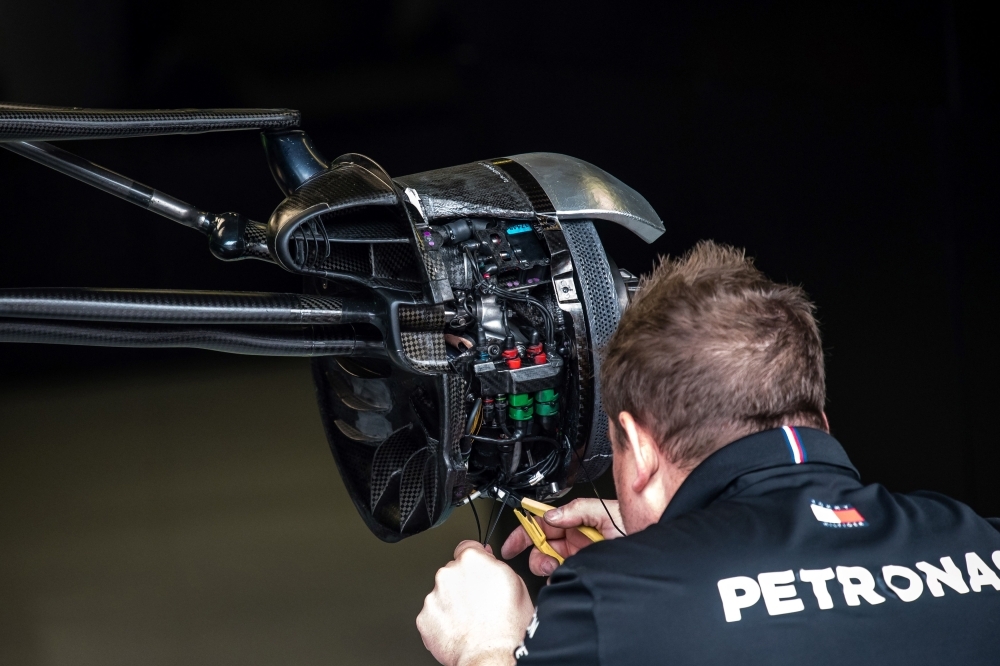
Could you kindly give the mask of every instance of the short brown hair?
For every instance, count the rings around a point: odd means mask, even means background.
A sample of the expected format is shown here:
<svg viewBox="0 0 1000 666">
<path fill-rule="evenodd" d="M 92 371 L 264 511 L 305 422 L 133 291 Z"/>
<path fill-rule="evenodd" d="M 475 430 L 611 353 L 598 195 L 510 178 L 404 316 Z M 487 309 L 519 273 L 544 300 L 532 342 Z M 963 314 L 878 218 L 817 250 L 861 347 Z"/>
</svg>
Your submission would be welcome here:
<svg viewBox="0 0 1000 666">
<path fill-rule="evenodd" d="M 740 437 L 784 425 L 801 425 L 824 429 L 825 379 L 823 351 L 813 305 L 800 287 L 777 284 L 762 274 L 742 250 L 704 240 L 679 259 L 662 258 L 652 273 L 642 279 L 637 293 L 605 349 L 601 377 L 604 406 L 620 441 L 619 412 L 627 411 L 654 436 L 669 459 L 686 470 L 694 467 L 715 450 Z"/>
</svg>

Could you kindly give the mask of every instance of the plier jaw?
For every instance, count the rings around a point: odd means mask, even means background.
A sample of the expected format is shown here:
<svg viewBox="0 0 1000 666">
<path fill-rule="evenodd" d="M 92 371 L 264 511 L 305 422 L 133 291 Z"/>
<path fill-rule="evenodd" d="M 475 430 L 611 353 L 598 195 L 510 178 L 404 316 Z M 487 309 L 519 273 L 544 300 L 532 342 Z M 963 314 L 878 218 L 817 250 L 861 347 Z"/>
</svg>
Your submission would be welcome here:
<svg viewBox="0 0 1000 666">
<path fill-rule="evenodd" d="M 558 553 L 547 541 L 545 533 L 535 516 L 542 516 L 555 507 L 522 496 L 507 490 L 497 487 L 493 487 L 492 494 L 503 503 L 512 507 L 517 518 L 525 530 L 534 545 L 539 551 L 556 559 L 559 564 L 563 564 L 565 558 Z M 575 528 L 594 542 L 602 541 L 605 537 L 596 529 L 586 525 Z"/>
<path fill-rule="evenodd" d="M 548 543 L 544 532 L 534 516 L 527 513 L 515 506 L 514 513 L 537 549 L 546 555 L 553 557 L 560 565 L 564 563 L 564 558 Z"/>
</svg>

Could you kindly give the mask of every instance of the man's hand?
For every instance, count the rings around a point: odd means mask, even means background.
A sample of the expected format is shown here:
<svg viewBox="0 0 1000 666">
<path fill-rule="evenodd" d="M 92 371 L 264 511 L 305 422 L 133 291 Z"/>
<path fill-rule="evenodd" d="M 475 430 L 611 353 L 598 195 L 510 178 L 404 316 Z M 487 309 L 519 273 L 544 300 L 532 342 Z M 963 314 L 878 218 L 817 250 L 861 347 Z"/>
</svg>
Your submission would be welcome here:
<svg viewBox="0 0 1000 666">
<path fill-rule="evenodd" d="M 416 623 L 425 646 L 440 663 L 446 666 L 489 666 L 514 664 L 513 652 L 522 640 L 534 610 L 525 584 L 511 568 L 494 557 L 491 549 L 473 541 L 463 541 L 456 548 L 453 560 L 436 573 L 434 589 L 426 598 Z"/>
<path fill-rule="evenodd" d="M 564 506 L 545 513 L 540 523 L 549 544 L 565 559 L 592 543 L 589 538 L 573 528 L 580 526 L 589 526 L 598 529 L 607 540 L 621 536 L 612 523 L 600 500 L 580 498 L 572 501 Z M 533 544 L 523 527 L 519 527 L 509 535 L 500 552 L 506 560 L 514 557 Z M 533 547 L 529 557 L 529 568 L 537 576 L 549 576 L 559 564 L 555 559 L 542 553 Z M 622 525 L 618 501 L 609 500 L 605 502 L 616 523 Z"/>
</svg>

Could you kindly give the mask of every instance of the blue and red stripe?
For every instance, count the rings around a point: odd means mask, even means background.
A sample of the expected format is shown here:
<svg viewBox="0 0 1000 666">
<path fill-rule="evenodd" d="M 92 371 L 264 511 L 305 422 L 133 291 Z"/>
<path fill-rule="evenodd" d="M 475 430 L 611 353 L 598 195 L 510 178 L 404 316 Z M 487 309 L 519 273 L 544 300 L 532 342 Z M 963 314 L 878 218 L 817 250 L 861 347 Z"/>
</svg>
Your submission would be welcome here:
<svg viewBox="0 0 1000 666">
<path fill-rule="evenodd" d="M 801 464 L 807 461 L 807 456 L 798 433 L 794 427 L 782 426 L 783 431 L 792 456 L 794 464 Z"/>
</svg>

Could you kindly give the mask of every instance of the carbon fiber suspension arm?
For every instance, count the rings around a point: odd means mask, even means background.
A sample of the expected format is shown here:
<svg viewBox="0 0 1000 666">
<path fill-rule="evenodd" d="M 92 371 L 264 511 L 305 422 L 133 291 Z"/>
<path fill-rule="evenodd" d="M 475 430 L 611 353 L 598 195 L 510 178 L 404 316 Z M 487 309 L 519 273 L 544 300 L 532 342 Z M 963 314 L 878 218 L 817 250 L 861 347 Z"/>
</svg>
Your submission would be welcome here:
<svg viewBox="0 0 1000 666">
<path fill-rule="evenodd" d="M 123 324 L 97 324 L 86 322 L 61 322 L 8 319 L 0 319 L 0 342 L 147 348 L 195 348 L 239 354 L 274 356 L 348 356 L 383 349 L 383 345 L 376 335 L 359 332 L 352 325 L 256 327 L 236 326 Z"/>
<path fill-rule="evenodd" d="M 185 291 L 69 288 L 22 288 L 18 289 L 0 289 L 0 318 L 17 318 L 170 324 L 221 324 L 278 325 L 371 323 L 375 306 L 373 300 L 361 297 L 343 298 L 284 293 Z"/>
<path fill-rule="evenodd" d="M 18 289 L 0 290 L 0 342 L 9 342 L 122 347 L 187 347 L 242 354 L 288 356 L 310 356 L 349 355 L 384 349 L 378 329 L 370 325 L 374 317 L 374 303 L 363 298 L 342 298 L 280 293 L 73 289 Z"/>
<path fill-rule="evenodd" d="M 297 127 L 301 119 L 299 111 L 284 109 L 242 109 L 120 110 L 86 109 L 67 107 L 51 107 L 5 103 L 0 103 L 0 143 L 14 141 L 48 141 L 78 139 L 109 139 L 256 129 L 280 130 Z"/>
<path fill-rule="evenodd" d="M 266 225 L 245 218 L 237 213 L 215 214 L 199 210 L 187 203 L 158 191 L 55 146 L 42 142 L 14 141 L 0 144 L 1 147 L 190 228 L 200 231 L 209 237 L 209 249 L 216 258 L 228 261 L 250 258 L 273 261 L 267 246 Z"/>
</svg>

